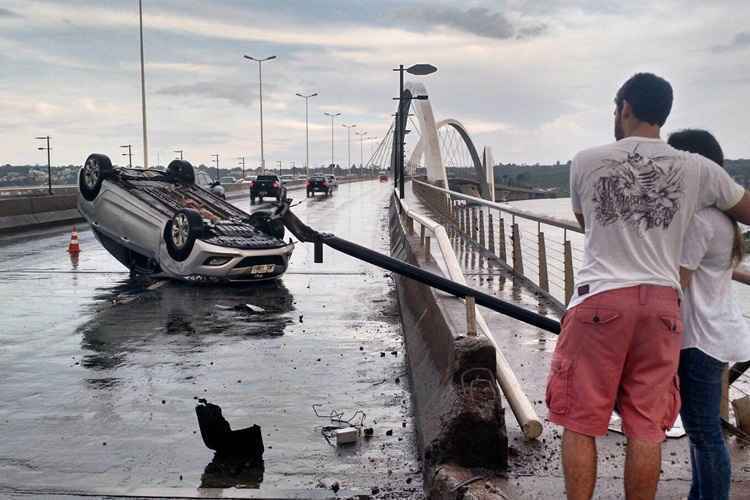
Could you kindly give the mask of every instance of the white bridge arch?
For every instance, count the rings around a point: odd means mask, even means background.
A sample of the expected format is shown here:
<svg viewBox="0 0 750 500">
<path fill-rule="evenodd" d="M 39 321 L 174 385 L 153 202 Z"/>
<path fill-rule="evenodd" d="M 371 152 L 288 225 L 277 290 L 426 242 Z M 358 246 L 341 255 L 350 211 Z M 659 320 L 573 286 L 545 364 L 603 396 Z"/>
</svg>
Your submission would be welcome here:
<svg viewBox="0 0 750 500">
<path fill-rule="evenodd" d="M 419 165 L 424 165 L 426 169 L 428 182 L 448 187 L 448 178 L 447 171 L 440 145 L 440 130 L 448 126 L 459 134 L 468 151 L 480 185 L 480 192 L 483 198 L 494 200 L 494 178 L 493 167 L 494 163 L 490 149 L 486 148 L 480 156 L 472 139 L 466 127 L 458 120 L 451 118 L 443 119 L 436 122 L 430 98 L 424 100 L 410 99 L 403 101 L 407 103 L 407 107 L 402 116 L 408 115 L 408 102 L 412 102 L 412 108 L 418 123 L 420 136 L 407 163 L 410 169 L 415 169 Z M 405 86 L 405 93 L 408 97 L 420 95 L 428 95 L 426 88 L 421 82 L 408 82 Z"/>
</svg>

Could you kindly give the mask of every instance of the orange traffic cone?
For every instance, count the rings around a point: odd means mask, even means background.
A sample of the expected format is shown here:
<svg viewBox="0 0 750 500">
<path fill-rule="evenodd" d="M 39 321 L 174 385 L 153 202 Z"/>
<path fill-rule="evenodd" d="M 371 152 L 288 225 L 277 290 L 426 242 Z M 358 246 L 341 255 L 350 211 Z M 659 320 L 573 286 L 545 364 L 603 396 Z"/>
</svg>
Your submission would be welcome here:
<svg viewBox="0 0 750 500">
<path fill-rule="evenodd" d="M 71 254 L 77 254 L 80 252 L 79 239 L 77 231 L 74 225 L 72 232 L 71 239 L 68 248 L 68 252 Z"/>
</svg>

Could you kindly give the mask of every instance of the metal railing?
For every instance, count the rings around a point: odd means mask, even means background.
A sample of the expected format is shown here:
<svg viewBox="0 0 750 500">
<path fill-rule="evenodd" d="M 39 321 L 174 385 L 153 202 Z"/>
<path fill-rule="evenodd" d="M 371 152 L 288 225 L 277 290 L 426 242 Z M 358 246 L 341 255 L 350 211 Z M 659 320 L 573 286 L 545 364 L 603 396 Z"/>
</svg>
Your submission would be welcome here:
<svg viewBox="0 0 750 500">
<path fill-rule="evenodd" d="M 525 436 L 530 439 L 535 439 L 540 436 L 543 430 L 542 424 L 533 406 L 523 390 L 510 365 L 493 336 L 486 321 L 480 311 L 476 307 L 474 297 L 466 297 L 464 300 L 467 312 L 467 335 L 475 335 L 479 333 L 487 337 L 495 348 L 496 356 L 496 371 L 497 381 L 511 408 Z M 467 283 L 460 264 L 457 258 L 447 232 L 441 224 L 423 215 L 411 210 L 405 200 L 399 198 L 398 193 L 394 193 L 394 198 L 398 204 L 401 223 L 409 234 L 415 235 L 415 221 L 419 226 L 420 244 L 422 248 L 422 255 L 424 259 L 430 261 L 432 254 L 432 237 L 436 240 L 438 249 L 443 260 L 448 278 L 466 287 Z"/>
<path fill-rule="evenodd" d="M 492 202 L 432 185 L 417 179 L 412 179 L 412 189 L 419 199 L 441 218 L 463 240 L 485 254 L 487 258 L 548 299 L 562 312 L 573 294 L 575 273 L 582 263 L 583 251 L 583 232 L 577 222 L 539 214 L 503 203 Z M 730 370 L 729 385 L 739 393 L 750 396 L 747 387 L 750 383 L 746 370 L 750 369 L 750 362 L 735 364 Z M 750 285 L 750 273 L 743 271 L 734 271 L 733 280 L 744 285 Z M 728 386 L 725 387 L 722 406 L 725 415 L 728 407 Z M 737 386 L 734 382 L 741 381 L 742 387 Z"/>
<path fill-rule="evenodd" d="M 460 236 L 473 245 L 493 263 L 509 271 L 535 291 L 543 295 L 562 311 L 573 293 L 575 271 L 581 266 L 583 233 L 577 222 L 555 217 L 545 216 L 503 203 L 492 202 L 439 187 L 414 179 L 412 183 L 413 192 Z"/>
</svg>

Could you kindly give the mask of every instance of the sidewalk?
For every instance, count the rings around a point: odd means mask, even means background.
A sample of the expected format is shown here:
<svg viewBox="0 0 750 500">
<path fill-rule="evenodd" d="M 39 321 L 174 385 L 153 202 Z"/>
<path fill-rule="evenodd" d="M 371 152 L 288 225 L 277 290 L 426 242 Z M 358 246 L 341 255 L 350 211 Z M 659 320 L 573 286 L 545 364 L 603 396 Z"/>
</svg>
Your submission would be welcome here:
<svg viewBox="0 0 750 500">
<path fill-rule="evenodd" d="M 506 422 L 510 446 L 510 468 L 504 488 L 511 498 L 562 498 L 564 494 L 564 483 L 560 458 L 561 429 L 547 421 L 547 409 L 544 401 L 546 380 L 557 337 L 482 307 L 482 312 L 497 342 L 543 422 L 544 432 L 537 441 L 527 441 L 508 408 Z M 513 282 L 513 277 L 497 266 L 483 258 L 471 243 L 446 227 L 458 259 L 462 266 L 468 285 L 541 314 L 560 319 L 554 309 L 545 304 L 530 290 Z M 685 499 L 689 491 L 691 474 L 687 438 L 668 440 L 663 446 L 661 479 L 657 499 Z M 599 474 L 595 498 L 610 499 L 623 498 L 623 474 L 626 438 L 622 435 L 611 432 L 606 436 L 598 440 Z M 733 465 L 733 485 L 732 498 L 750 498 L 750 448 L 733 437 L 729 437 L 728 442 Z M 439 221 L 440 217 L 425 207 L 411 191 L 407 188 L 407 201 L 411 209 Z M 437 264 L 443 268 L 438 249 L 434 245 L 432 254 Z"/>
</svg>

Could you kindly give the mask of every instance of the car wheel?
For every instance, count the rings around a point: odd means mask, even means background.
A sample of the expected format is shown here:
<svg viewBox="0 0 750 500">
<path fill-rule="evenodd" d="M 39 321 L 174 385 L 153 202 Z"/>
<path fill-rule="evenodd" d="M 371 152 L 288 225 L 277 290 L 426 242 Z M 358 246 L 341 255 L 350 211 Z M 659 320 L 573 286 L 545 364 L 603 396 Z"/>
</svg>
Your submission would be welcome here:
<svg viewBox="0 0 750 500">
<path fill-rule="evenodd" d="M 111 177 L 114 171 L 110 160 L 106 155 L 98 154 L 90 154 L 79 174 L 79 190 L 84 199 L 88 201 L 93 201 L 99 193 L 104 179 Z"/>
<path fill-rule="evenodd" d="M 250 201 L 250 203 L 251 205 L 255 205 L 255 197 L 251 196 Z"/>
<path fill-rule="evenodd" d="M 193 166 L 188 161 L 182 160 L 172 160 L 167 168 L 167 174 L 176 182 L 184 184 L 195 184 L 195 174 Z"/>
<path fill-rule="evenodd" d="M 180 262 L 186 260 L 190 254 L 197 239 L 202 236 L 203 230 L 203 222 L 202 217 L 198 211 L 191 209 L 182 209 L 177 212 L 170 221 L 167 222 L 164 232 L 164 238 L 169 255 L 175 260 Z"/>
</svg>

